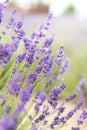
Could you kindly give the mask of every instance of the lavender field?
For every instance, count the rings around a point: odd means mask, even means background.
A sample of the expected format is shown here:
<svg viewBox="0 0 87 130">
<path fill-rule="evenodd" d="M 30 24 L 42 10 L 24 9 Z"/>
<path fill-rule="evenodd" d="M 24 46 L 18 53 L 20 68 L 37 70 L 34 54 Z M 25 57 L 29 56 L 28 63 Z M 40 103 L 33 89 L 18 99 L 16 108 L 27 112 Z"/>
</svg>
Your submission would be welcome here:
<svg viewBox="0 0 87 130">
<path fill-rule="evenodd" d="M 27 14 L 23 15 L 23 12 L 19 12 L 14 9 L 13 10 L 7 9 L 8 1 L 6 1 L 2 4 L 0 4 L 0 28 L 1 26 L 0 35 L 0 130 L 49 130 L 53 129 L 58 130 L 86 130 L 87 128 L 86 124 L 87 118 L 87 105 L 86 98 L 87 90 L 87 66 L 86 68 L 87 60 L 87 36 L 87 25 L 86 21 L 79 20 L 75 15 L 64 15 L 58 18 L 53 16 L 51 13 L 47 14 Z"/>
</svg>

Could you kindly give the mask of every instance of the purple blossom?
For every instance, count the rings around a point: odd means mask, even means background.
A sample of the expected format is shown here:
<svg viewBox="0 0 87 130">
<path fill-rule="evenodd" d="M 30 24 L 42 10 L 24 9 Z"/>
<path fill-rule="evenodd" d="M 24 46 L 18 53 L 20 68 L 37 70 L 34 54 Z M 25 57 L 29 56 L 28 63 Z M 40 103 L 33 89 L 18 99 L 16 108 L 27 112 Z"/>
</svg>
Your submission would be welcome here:
<svg viewBox="0 0 87 130">
<path fill-rule="evenodd" d="M 34 62 L 34 60 L 33 55 L 29 55 L 27 56 L 28 55 L 25 56 L 26 62 L 25 66 L 28 67 Z"/>
<path fill-rule="evenodd" d="M 3 116 L 0 123 L 0 127 L 1 127 L 5 130 L 15 130 L 16 129 L 17 119 L 17 118 L 12 117 L 14 116 L 10 116 L 7 114 Z M 15 121 L 15 119 L 16 119 L 16 120 Z"/>
<path fill-rule="evenodd" d="M 59 66 L 60 65 L 64 57 L 64 47 L 62 46 L 60 46 L 57 52 L 57 55 L 56 62 Z"/>
<path fill-rule="evenodd" d="M 48 76 L 51 70 L 53 65 L 53 61 L 54 57 L 52 56 L 51 58 L 49 55 L 45 55 L 40 61 L 39 64 L 40 64 L 42 68 L 42 72 L 43 72 L 45 76 Z"/>
<path fill-rule="evenodd" d="M 13 83 L 11 87 L 9 88 L 9 92 L 14 95 L 17 96 L 18 96 L 20 89 L 20 85 L 16 83 Z"/>
<path fill-rule="evenodd" d="M 22 101 L 19 103 L 18 104 L 14 112 L 14 115 L 19 115 L 24 108 L 25 104 L 25 103 L 26 102 Z"/>
<path fill-rule="evenodd" d="M 17 59 L 17 63 L 19 63 L 23 61 L 25 57 L 26 53 L 22 53 L 24 54 L 18 55 Z"/>
<path fill-rule="evenodd" d="M 31 42 L 28 38 L 23 38 L 24 45 L 27 51 L 28 48 L 29 49 Z"/>
<path fill-rule="evenodd" d="M 78 125 L 79 125 L 83 123 L 83 122 L 87 117 L 87 107 L 85 107 L 82 111 L 80 115 L 80 117 L 78 121 L 77 119 Z"/>
<path fill-rule="evenodd" d="M 0 64 L 6 63 L 4 64 L 8 63 L 9 59 L 10 60 L 12 52 L 11 53 L 11 48 L 10 47 L 5 45 L 4 47 L 1 43 L 0 46 L 1 47 L 0 50 Z"/>
<path fill-rule="evenodd" d="M 71 94 L 67 99 L 66 97 L 66 102 L 68 102 L 76 97 L 77 96 L 74 92 L 74 94 Z"/>
<path fill-rule="evenodd" d="M 37 98 L 35 106 L 36 113 L 38 113 L 40 108 L 40 107 L 43 103 L 46 98 L 46 94 L 44 92 L 41 92 L 37 93 L 36 99 Z"/>
<path fill-rule="evenodd" d="M 63 106 L 59 108 L 59 110 L 58 115 L 59 115 L 64 112 L 65 108 L 65 106 L 64 108 Z"/>
<path fill-rule="evenodd" d="M 81 80 L 78 85 L 77 87 L 77 91 L 85 90 L 84 89 L 84 87 L 86 83 L 86 79 L 85 78 L 81 79 Z"/>
<path fill-rule="evenodd" d="M 24 30 L 19 30 L 17 34 L 17 39 L 20 39 L 18 40 L 22 39 L 25 34 Z"/>
<path fill-rule="evenodd" d="M 8 105 L 5 110 L 5 112 L 9 113 L 11 108 L 11 107 L 12 106 Z"/>
<path fill-rule="evenodd" d="M 73 115 L 75 113 L 74 110 L 72 110 L 68 112 L 66 116 L 66 119 L 70 119 Z"/>
<path fill-rule="evenodd" d="M 71 130 L 80 130 L 80 127 L 72 127 Z"/>
<path fill-rule="evenodd" d="M 47 48 L 48 47 L 51 45 L 54 39 L 54 35 L 51 35 L 53 36 L 49 39 L 45 39 L 44 44 L 43 42 L 43 47 Z"/>
<path fill-rule="evenodd" d="M 27 102 L 30 98 L 31 94 L 33 90 L 33 85 L 30 84 L 30 85 L 25 88 L 22 93 L 20 99 L 22 100 L 20 101 Z"/>
<path fill-rule="evenodd" d="M 64 84 L 63 84 L 59 87 L 54 87 L 51 92 L 49 96 L 48 101 L 53 108 L 57 108 L 56 107 L 58 103 L 58 100 L 60 96 L 61 91 L 62 92 L 66 85 Z"/>
<path fill-rule="evenodd" d="M 75 108 L 74 109 L 75 112 L 80 109 L 84 102 L 84 98 L 82 97 L 80 97 L 78 103 L 77 103 Z"/>
<path fill-rule="evenodd" d="M 31 71 L 28 75 L 28 82 L 30 83 L 34 83 L 37 77 L 36 73 L 32 72 Z"/>
<path fill-rule="evenodd" d="M 42 67 L 41 66 L 37 66 L 35 69 L 36 74 L 40 74 L 42 70 Z"/>
<path fill-rule="evenodd" d="M 23 23 L 21 22 L 23 21 L 18 21 L 17 26 L 16 24 L 17 29 L 20 29 L 21 28 Z"/>
<path fill-rule="evenodd" d="M 66 70 L 68 66 L 69 62 L 69 60 L 67 58 L 62 64 L 61 68 L 60 69 L 60 73 L 64 73 Z"/>
<path fill-rule="evenodd" d="M 16 9 L 13 9 L 12 11 L 12 15 L 11 15 L 9 20 L 6 26 L 7 29 L 9 29 L 15 26 L 15 21 L 14 16 L 16 13 Z"/>
</svg>

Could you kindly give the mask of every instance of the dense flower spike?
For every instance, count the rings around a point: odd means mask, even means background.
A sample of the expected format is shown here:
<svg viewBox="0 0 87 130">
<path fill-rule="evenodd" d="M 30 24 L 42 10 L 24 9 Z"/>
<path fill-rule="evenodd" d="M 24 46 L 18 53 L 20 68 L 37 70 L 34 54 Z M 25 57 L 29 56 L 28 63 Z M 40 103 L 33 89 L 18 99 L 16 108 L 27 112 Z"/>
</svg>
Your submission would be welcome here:
<svg viewBox="0 0 87 130">
<path fill-rule="evenodd" d="M 80 130 L 80 127 L 72 127 L 72 129 L 70 130 Z"/>
<path fill-rule="evenodd" d="M 60 73 L 64 73 L 65 72 L 67 68 L 69 63 L 69 59 L 66 59 L 62 64 L 61 68 L 60 69 Z"/>
<path fill-rule="evenodd" d="M 51 92 L 49 96 L 48 101 L 53 108 L 57 108 L 56 107 L 58 103 L 58 98 L 59 98 L 61 93 L 66 86 L 67 85 L 63 84 L 58 88 L 59 87 L 54 87 Z"/>
<path fill-rule="evenodd" d="M 43 42 L 43 47 L 46 48 L 48 48 L 52 43 L 54 39 L 54 35 L 51 35 L 53 36 L 49 39 L 45 39 L 44 44 Z"/>
<path fill-rule="evenodd" d="M 37 100 L 35 106 L 36 113 L 38 113 L 40 108 L 40 107 L 43 103 L 46 98 L 46 94 L 43 92 L 39 92 L 39 94 L 38 92 L 36 96 Z"/>
<path fill-rule="evenodd" d="M 70 95 L 66 100 L 68 102 L 76 97 L 76 96 L 75 92 L 74 94 Z"/>
<path fill-rule="evenodd" d="M 86 83 L 86 79 L 85 78 L 81 79 L 81 80 L 78 85 L 77 87 L 77 91 L 85 90 L 84 89 L 84 87 Z"/>
<path fill-rule="evenodd" d="M 17 12 L 16 13 L 16 9 L 14 9 L 5 27 L 6 27 L 6 31 L 5 32 L 2 28 L 0 35 L 1 39 L 0 44 L 0 89 L 1 87 L 0 96 L 0 130 L 34 130 L 55 129 L 58 125 L 58 129 L 60 129 L 62 123 L 65 128 L 64 124 L 67 123 L 70 118 L 73 118 L 73 115 L 80 109 L 83 104 L 85 100 L 86 91 L 84 87 L 86 83 L 86 79 L 82 79 L 77 88 L 75 92 L 69 96 L 65 98 L 65 100 L 60 97 L 62 93 L 66 87 L 66 85 L 61 82 L 57 78 L 57 77 L 61 77 L 62 79 L 62 75 L 66 70 L 68 66 L 69 62 L 69 60 L 64 58 L 64 46 L 60 46 L 57 52 L 57 54 L 56 59 L 54 54 L 51 54 L 52 50 L 51 46 L 54 40 L 54 36 L 53 34 L 50 38 L 44 37 L 46 36 L 46 32 L 49 28 L 50 23 L 51 25 L 52 14 L 50 13 L 44 23 L 41 24 L 29 37 L 23 28 L 23 16 L 21 16 L 21 18 L 17 20 L 15 16 Z M 84 121 L 87 117 L 87 107 L 85 107 L 82 111 L 78 120 L 77 121 L 77 125 L 70 128 L 68 129 L 75 130 L 80 130 L 80 126 L 82 125 Z M 66 111 L 67 107 L 66 104 L 68 103 L 79 95 L 80 95 L 80 97 L 78 103 L 71 109 L 67 112 Z M 8 5 L 9 1 L 7 0 L 3 3 L 0 3 L 0 24 L 4 19 L 3 14 L 4 16 L 3 9 Z M 6 40 L 8 36 L 10 30 L 13 34 L 10 34 L 9 42 L 6 41 Z M 5 39 L 5 43 L 4 44 L 3 39 Z M 38 45 L 38 44 L 42 42 L 42 44 Z M 20 49 L 20 45 L 22 48 L 24 49 Z M 42 38 L 44 38 L 43 42 Z M 57 83 L 55 86 L 55 82 Z"/>
<path fill-rule="evenodd" d="M 34 72 L 30 72 L 28 76 L 28 82 L 30 83 L 34 83 L 37 77 L 35 73 Z"/>
<path fill-rule="evenodd" d="M 33 85 L 30 84 L 30 85 L 26 87 L 22 93 L 20 98 L 22 102 L 27 102 L 29 99 L 33 90 Z"/>
<path fill-rule="evenodd" d="M 56 62 L 59 66 L 60 65 L 63 59 L 64 55 L 64 47 L 62 46 L 60 46 L 57 52 L 57 57 Z"/>
<path fill-rule="evenodd" d="M 83 122 L 87 117 L 87 107 L 85 107 L 80 115 L 80 119 L 77 121 L 79 125 L 83 123 Z"/>
</svg>

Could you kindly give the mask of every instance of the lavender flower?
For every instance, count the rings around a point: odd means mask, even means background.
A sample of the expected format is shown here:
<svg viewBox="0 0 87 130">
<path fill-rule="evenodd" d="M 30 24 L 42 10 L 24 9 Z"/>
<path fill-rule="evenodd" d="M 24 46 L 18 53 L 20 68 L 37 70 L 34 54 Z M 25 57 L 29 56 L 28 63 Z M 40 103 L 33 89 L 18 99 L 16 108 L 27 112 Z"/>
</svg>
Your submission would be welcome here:
<svg viewBox="0 0 87 130">
<path fill-rule="evenodd" d="M 83 122 L 87 117 L 87 107 L 85 107 L 80 115 L 79 121 L 78 119 L 77 121 L 79 125 L 83 123 Z"/>
<path fill-rule="evenodd" d="M 81 80 L 78 85 L 77 87 L 77 91 L 79 91 L 84 90 L 84 86 L 86 83 L 86 79 L 85 78 L 81 79 Z"/>
<path fill-rule="evenodd" d="M 60 69 L 60 73 L 64 73 L 66 70 L 68 66 L 69 62 L 69 60 L 67 59 L 62 63 L 62 67 Z"/>
<path fill-rule="evenodd" d="M 21 101 L 26 102 L 28 101 L 33 90 L 33 86 L 31 84 L 25 88 L 21 95 L 21 98 L 20 96 Z"/>
<path fill-rule="evenodd" d="M 59 98 L 61 93 L 66 86 L 65 84 L 62 84 L 59 88 L 55 87 L 53 89 L 49 96 L 48 101 L 53 108 L 57 108 L 56 107 L 58 103 L 56 102 L 58 102 L 58 98 Z"/>
<path fill-rule="evenodd" d="M 57 52 L 57 57 L 56 62 L 59 66 L 60 65 L 63 59 L 64 55 L 64 47 L 62 46 L 60 46 Z"/>
<path fill-rule="evenodd" d="M 35 73 L 34 72 L 30 72 L 28 76 L 28 82 L 30 83 L 34 83 L 37 77 Z"/>
<path fill-rule="evenodd" d="M 46 98 L 46 94 L 43 92 L 39 92 L 38 95 L 36 95 L 37 100 L 35 106 L 36 113 L 38 113 L 40 108 L 40 107 L 43 103 Z"/>
<path fill-rule="evenodd" d="M 70 130 L 80 130 L 80 127 L 72 127 L 72 129 Z"/>
<path fill-rule="evenodd" d="M 49 39 L 45 39 L 44 43 L 43 44 L 44 49 L 45 48 L 49 47 L 52 43 L 54 39 L 54 35 L 51 35 L 53 36 Z"/>
<path fill-rule="evenodd" d="M 76 96 L 75 92 L 74 94 L 70 95 L 66 100 L 68 102 L 76 97 Z"/>
</svg>

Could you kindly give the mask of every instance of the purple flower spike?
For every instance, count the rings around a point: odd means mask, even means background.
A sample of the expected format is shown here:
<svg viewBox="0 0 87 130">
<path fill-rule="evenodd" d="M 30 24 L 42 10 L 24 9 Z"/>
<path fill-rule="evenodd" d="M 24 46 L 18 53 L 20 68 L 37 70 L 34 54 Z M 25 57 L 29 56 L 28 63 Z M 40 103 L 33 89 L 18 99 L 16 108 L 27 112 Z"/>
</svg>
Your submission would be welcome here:
<svg viewBox="0 0 87 130">
<path fill-rule="evenodd" d="M 40 94 L 39 95 L 36 103 L 39 105 L 42 105 L 46 97 L 46 94 L 44 92 L 40 92 Z"/>
<path fill-rule="evenodd" d="M 28 82 L 30 83 L 34 83 L 36 79 L 37 78 L 36 73 L 32 72 L 30 72 L 28 76 Z"/>
<path fill-rule="evenodd" d="M 66 114 L 66 119 L 69 119 L 73 116 L 74 112 L 72 109 L 70 112 L 68 112 L 67 116 Z"/>
<path fill-rule="evenodd" d="M 54 35 L 51 35 L 53 36 L 49 39 L 45 39 L 44 43 L 43 44 L 44 49 L 45 48 L 49 47 L 52 43 L 54 39 Z"/>
<path fill-rule="evenodd" d="M 27 51 L 29 49 L 31 42 L 28 38 L 23 38 L 24 45 Z"/>
<path fill-rule="evenodd" d="M 84 102 L 84 98 L 82 97 L 81 97 L 78 102 L 75 108 L 74 109 L 75 112 L 80 109 Z"/>
<path fill-rule="evenodd" d="M 41 98 L 42 103 L 45 99 L 46 97 L 46 94 L 43 92 L 41 92 L 38 97 L 40 100 Z"/>
<path fill-rule="evenodd" d="M 81 80 L 78 85 L 77 87 L 77 91 L 85 90 L 84 89 L 84 87 L 86 83 L 86 79 L 85 78 L 81 79 Z"/>
<path fill-rule="evenodd" d="M 87 119 L 87 107 L 85 107 L 80 115 L 80 119 L 76 122 L 78 122 L 78 125 L 82 124 L 85 119 Z"/>
<path fill-rule="evenodd" d="M 8 105 L 5 110 L 8 114 L 9 113 L 11 108 L 12 107 Z"/>
<path fill-rule="evenodd" d="M 72 127 L 71 130 L 80 130 L 80 127 Z"/>
<path fill-rule="evenodd" d="M 36 113 L 38 113 L 40 108 L 40 107 L 43 103 L 46 98 L 46 94 L 43 92 L 38 92 L 36 95 L 37 100 L 35 106 Z"/>
<path fill-rule="evenodd" d="M 18 105 L 15 111 L 14 110 L 14 115 L 19 115 L 24 108 L 25 104 L 25 102 L 21 101 Z"/>
<path fill-rule="evenodd" d="M 18 96 L 20 89 L 20 85 L 16 83 L 13 83 L 11 87 L 10 89 L 9 87 L 9 92 L 14 95 L 17 96 Z"/>
<path fill-rule="evenodd" d="M 74 92 L 74 94 L 71 94 L 67 99 L 66 97 L 66 102 L 68 102 L 76 97 L 77 96 Z"/>
<path fill-rule="evenodd" d="M 64 112 L 65 108 L 66 107 L 60 107 L 59 110 L 58 115 L 59 115 Z"/>
<path fill-rule="evenodd" d="M 60 46 L 57 52 L 57 57 L 56 62 L 59 66 L 60 65 L 64 57 L 64 46 Z"/>
<path fill-rule="evenodd" d="M 64 73 L 68 67 L 69 61 L 69 59 L 66 59 L 63 63 L 60 69 L 60 73 Z"/>
<path fill-rule="evenodd" d="M 30 97 L 33 90 L 33 85 L 30 84 L 30 85 L 25 88 L 22 93 L 20 99 L 22 100 L 20 101 L 27 102 L 28 101 Z"/>
<path fill-rule="evenodd" d="M 22 21 L 18 21 L 17 26 L 16 25 L 17 29 L 20 29 L 22 26 Z"/>
<path fill-rule="evenodd" d="M 58 99 L 60 96 L 60 94 L 66 86 L 67 85 L 63 84 L 59 87 L 54 87 L 51 92 L 49 96 L 48 101 L 53 108 L 57 108 L 56 107 L 58 103 Z"/>
<path fill-rule="evenodd" d="M 22 30 L 19 30 L 17 36 L 18 34 L 17 39 L 21 40 L 19 39 L 22 39 L 25 34 L 26 33 Z"/>
<path fill-rule="evenodd" d="M 14 120 L 13 116 L 10 116 L 6 114 L 6 115 L 3 116 L 0 123 L 0 127 L 4 128 L 4 130 L 15 130 L 16 128 L 17 120 Z M 1 130 L 3 130 L 2 128 Z"/>
<path fill-rule="evenodd" d="M 36 74 L 40 74 L 42 70 L 42 67 L 41 66 L 37 66 L 35 69 Z"/>
</svg>

